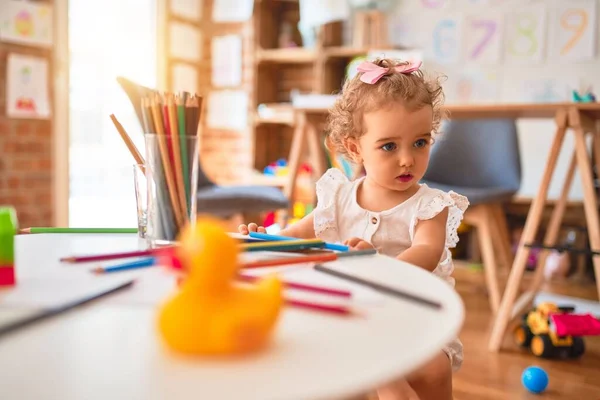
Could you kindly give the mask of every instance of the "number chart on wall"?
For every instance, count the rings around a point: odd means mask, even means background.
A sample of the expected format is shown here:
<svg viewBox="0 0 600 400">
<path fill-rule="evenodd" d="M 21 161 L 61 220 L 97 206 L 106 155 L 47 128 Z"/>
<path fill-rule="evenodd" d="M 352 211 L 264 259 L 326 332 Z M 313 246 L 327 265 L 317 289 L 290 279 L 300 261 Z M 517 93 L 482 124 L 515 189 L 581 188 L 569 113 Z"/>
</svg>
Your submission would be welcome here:
<svg viewBox="0 0 600 400">
<path fill-rule="evenodd" d="M 509 101 L 542 102 L 571 101 L 571 90 L 584 91 L 594 84 L 593 78 L 599 84 L 600 78 L 594 71 L 600 67 L 598 44 L 600 37 L 598 26 L 599 0 L 407 0 L 400 3 L 390 18 L 391 37 L 396 45 L 423 48 L 426 66 L 435 68 L 448 76 L 447 87 L 449 102 L 501 102 L 508 99 L 502 97 L 502 89 L 506 87 L 504 80 L 510 79 L 509 84 L 516 88 Z"/>
</svg>

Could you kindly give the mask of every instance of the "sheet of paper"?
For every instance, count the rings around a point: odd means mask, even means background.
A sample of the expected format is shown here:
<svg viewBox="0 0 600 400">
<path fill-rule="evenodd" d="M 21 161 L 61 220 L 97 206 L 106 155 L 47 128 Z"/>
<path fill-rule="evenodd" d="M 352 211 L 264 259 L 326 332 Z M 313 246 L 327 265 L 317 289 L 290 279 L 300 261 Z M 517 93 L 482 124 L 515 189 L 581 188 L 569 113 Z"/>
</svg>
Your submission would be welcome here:
<svg viewBox="0 0 600 400">
<path fill-rule="evenodd" d="M 227 90 L 214 91 L 209 94 L 207 123 L 210 128 L 217 129 L 222 129 L 241 130 L 247 128 L 247 119 L 249 103 L 248 95 L 245 91 Z"/>
<path fill-rule="evenodd" d="M 543 103 L 572 102 L 571 94 L 574 89 L 579 90 L 581 82 L 577 76 L 562 76 L 557 78 L 546 78 L 530 79 L 524 80 L 521 84 L 522 92 L 520 102 Z"/>
<path fill-rule="evenodd" d="M 544 58 L 546 30 L 546 9 L 543 4 L 534 4 L 536 5 L 522 6 L 516 11 L 507 14 L 505 34 L 505 57 L 507 62 L 528 64 L 541 62 Z"/>
<path fill-rule="evenodd" d="M 389 39 L 391 43 L 400 48 L 411 49 L 415 49 L 424 48 L 427 43 L 427 37 L 430 36 L 430 32 L 427 32 L 428 26 L 428 21 L 424 21 L 418 13 L 402 13 L 398 12 L 391 15 L 389 23 Z"/>
<path fill-rule="evenodd" d="M 241 22 L 249 20 L 252 16 L 254 4 L 254 0 L 213 0 L 213 9 L 212 18 L 214 22 Z"/>
<path fill-rule="evenodd" d="M 494 70 L 473 67 L 464 69 L 450 77 L 446 85 L 447 91 L 447 103 L 460 104 L 497 103 L 500 97 L 500 87 L 501 87 L 499 74 Z"/>
<path fill-rule="evenodd" d="M 446 9 L 451 7 L 455 4 L 452 4 L 457 0 L 417 0 L 424 9 Z"/>
<path fill-rule="evenodd" d="M 347 0 L 300 0 L 300 24 L 305 27 L 316 27 L 330 22 L 341 21 L 345 21 L 349 19 L 351 15 L 351 11 L 350 6 Z"/>
<path fill-rule="evenodd" d="M 552 14 L 549 29 L 551 35 L 549 44 L 550 56 L 554 59 L 569 61 L 580 61 L 593 59 L 595 55 L 595 45 L 597 33 L 597 23 L 596 0 L 570 0 L 568 1 L 561 1 L 553 3 Z"/>
<path fill-rule="evenodd" d="M 50 117 L 51 113 L 49 101 L 48 74 L 48 63 L 46 59 L 32 56 L 26 56 L 12 53 L 8 55 L 6 80 L 7 84 L 7 91 L 6 108 L 7 116 L 13 118 L 34 118 L 45 119 Z"/>
<path fill-rule="evenodd" d="M 200 61 L 202 54 L 201 34 L 197 28 L 192 25 L 175 22 L 170 22 L 169 39 L 170 55 L 173 57 L 189 61 Z"/>
<path fill-rule="evenodd" d="M 50 277 L 46 276 L 38 278 L 29 278 L 20 280 L 18 284 L 11 288 L 3 288 L 0 292 L 0 309 L 11 308 L 32 308 L 45 309 L 59 306 L 71 302 L 79 300 L 105 290 L 108 290 L 120 284 L 127 282 L 130 278 L 124 275 L 105 277 L 97 277 L 89 273 L 90 277 L 85 277 L 80 274 L 75 274 L 71 277 Z M 126 292 L 131 289 L 125 289 L 124 292 Z"/>
<path fill-rule="evenodd" d="M 464 34 L 465 39 L 466 61 L 482 64 L 497 64 L 500 60 L 502 51 L 503 23 L 502 15 L 499 13 L 490 14 L 470 15 L 465 21 L 465 30 Z"/>
<path fill-rule="evenodd" d="M 437 21 L 433 27 L 429 35 L 430 39 L 427 45 L 425 54 L 427 58 L 431 59 L 441 64 L 457 64 L 461 59 L 461 55 L 463 47 L 462 38 L 463 21 L 461 17 L 457 16 L 447 16 Z"/>
<path fill-rule="evenodd" d="M 188 64 L 174 64 L 171 69 L 172 83 L 172 91 L 186 91 L 192 93 L 199 91 L 198 80 L 198 73 L 197 69 L 192 66 Z"/>
<path fill-rule="evenodd" d="M 170 9 L 173 14 L 180 17 L 196 21 L 200 21 L 202 14 L 202 9 L 204 4 L 203 0 L 170 0 Z"/>
<path fill-rule="evenodd" d="M 215 36 L 212 40 L 212 82 L 214 87 L 235 87 L 241 85 L 242 81 L 242 38 L 238 35 L 228 35 L 224 36 Z"/>
<path fill-rule="evenodd" d="M 0 0 L 0 41 L 36 46 L 51 46 L 53 42 L 53 27 L 52 23 L 53 19 L 53 10 L 51 5 L 45 2 L 36 2 L 16 0 Z"/>
</svg>

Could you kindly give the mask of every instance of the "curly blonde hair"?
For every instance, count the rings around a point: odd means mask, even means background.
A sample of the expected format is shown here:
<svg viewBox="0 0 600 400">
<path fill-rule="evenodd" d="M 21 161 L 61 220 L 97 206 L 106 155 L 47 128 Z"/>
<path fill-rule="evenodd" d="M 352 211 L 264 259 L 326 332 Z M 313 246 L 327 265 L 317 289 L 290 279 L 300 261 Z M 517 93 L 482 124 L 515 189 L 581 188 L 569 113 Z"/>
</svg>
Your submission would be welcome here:
<svg viewBox="0 0 600 400">
<path fill-rule="evenodd" d="M 432 134 L 433 138 L 438 133 L 442 120 L 446 118 L 446 113 L 442 108 L 444 101 L 444 94 L 440 83 L 443 76 L 433 79 L 428 79 L 420 69 L 407 75 L 396 71 L 394 67 L 408 64 L 408 62 L 383 58 L 377 58 L 373 63 L 388 70 L 382 78 L 374 84 L 367 84 L 360 80 L 360 73 L 345 82 L 340 96 L 329 113 L 326 145 L 337 153 L 351 160 L 350 155 L 345 145 L 348 138 L 359 138 L 364 134 L 363 115 L 393 102 L 400 102 L 407 108 L 417 110 L 428 105 L 433 108 Z"/>
</svg>

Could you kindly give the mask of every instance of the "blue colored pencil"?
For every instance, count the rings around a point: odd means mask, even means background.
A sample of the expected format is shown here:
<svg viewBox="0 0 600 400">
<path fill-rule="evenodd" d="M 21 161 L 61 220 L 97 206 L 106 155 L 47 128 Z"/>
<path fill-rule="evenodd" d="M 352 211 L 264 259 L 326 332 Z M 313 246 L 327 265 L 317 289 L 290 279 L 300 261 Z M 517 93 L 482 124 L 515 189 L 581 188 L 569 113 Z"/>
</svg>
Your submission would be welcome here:
<svg viewBox="0 0 600 400">
<path fill-rule="evenodd" d="M 325 242 L 317 239 L 308 240 L 300 239 L 295 240 L 277 241 L 262 241 L 250 243 L 245 243 L 240 245 L 240 249 L 244 251 L 275 251 L 298 250 L 302 250 L 314 248 L 322 248 L 325 246 Z"/>
<path fill-rule="evenodd" d="M 145 258 L 131 262 L 123 263 L 107 267 L 99 267 L 92 270 L 92 272 L 99 274 L 117 272 L 129 270 L 154 266 L 156 261 L 155 257 L 148 257 L 150 258 Z"/>
<path fill-rule="evenodd" d="M 297 240 L 301 240 L 297 238 L 282 236 L 266 234 L 266 233 L 253 232 L 249 232 L 249 236 L 253 238 L 260 239 L 268 241 L 276 241 Z M 324 248 L 330 250 L 340 251 L 344 252 L 349 251 L 349 247 L 344 245 L 331 243 L 325 243 Z"/>
</svg>

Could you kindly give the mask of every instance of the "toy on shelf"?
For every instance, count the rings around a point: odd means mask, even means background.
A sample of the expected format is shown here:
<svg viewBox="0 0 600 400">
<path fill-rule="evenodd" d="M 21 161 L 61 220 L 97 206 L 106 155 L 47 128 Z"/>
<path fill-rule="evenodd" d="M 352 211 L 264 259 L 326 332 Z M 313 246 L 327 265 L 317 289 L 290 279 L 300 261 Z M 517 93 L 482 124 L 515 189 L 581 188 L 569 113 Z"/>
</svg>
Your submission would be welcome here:
<svg viewBox="0 0 600 400">
<path fill-rule="evenodd" d="M 194 227 L 188 227 L 179 235 L 180 246 L 173 248 L 171 254 L 163 254 L 161 261 L 181 274 L 179 291 L 160 307 L 158 326 L 161 335 L 168 346 L 177 351 L 190 354 L 235 354 L 251 352 L 262 348 L 268 341 L 278 320 L 283 303 L 283 284 L 276 276 L 265 277 L 251 285 L 235 279 L 240 267 L 238 242 L 227 234 L 221 222 L 209 217 L 198 220 Z"/>
<path fill-rule="evenodd" d="M 289 221 L 290 225 L 298 221 L 308 214 L 313 211 L 313 205 L 311 204 L 305 204 L 301 202 L 295 202 L 293 208 L 293 215 L 291 219 Z"/>
<path fill-rule="evenodd" d="M 600 321 L 590 314 L 573 314 L 574 307 L 560 307 L 553 303 L 543 301 L 523 316 L 521 324 L 515 328 L 514 335 L 516 343 L 522 347 L 528 347 L 535 356 L 546 358 L 577 358 L 583 355 L 585 351 L 585 344 L 582 336 L 600 336 Z"/>
<path fill-rule="evenodd" d="M 14 241 L 15 236 L 18 231 L 18 224 L 16 212 L 13 207 L 0 207 L 0 287 L 5 286 L 11 286 L 15 285 Z"/>
<path fill-rule="evenodd" d="M 572 93 L 573 101 L 579 103 L 591 103 L 596 102 L 596 98 L 594 94 L 592 92 L 592 88 L 590 87 L 586 89 L 588 90 L 583 91 L 573 90 Z"/>
<path fill-rule="evenodd" d="M 280 159 L 275 162 L 271 163 L 263 169 L 263 174 L 269 176 L 288 176 L 288 167 L 286 159 Z"/>
</svg>

